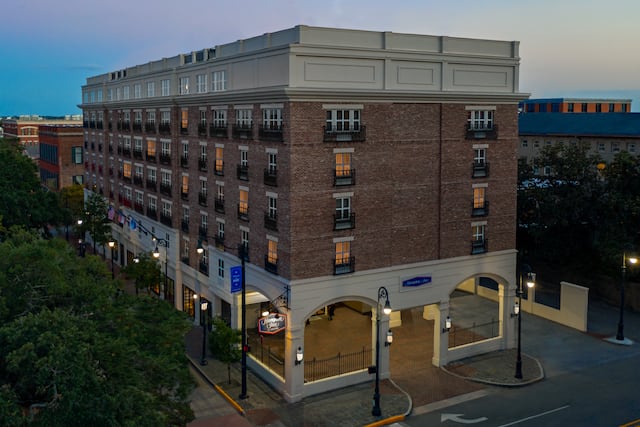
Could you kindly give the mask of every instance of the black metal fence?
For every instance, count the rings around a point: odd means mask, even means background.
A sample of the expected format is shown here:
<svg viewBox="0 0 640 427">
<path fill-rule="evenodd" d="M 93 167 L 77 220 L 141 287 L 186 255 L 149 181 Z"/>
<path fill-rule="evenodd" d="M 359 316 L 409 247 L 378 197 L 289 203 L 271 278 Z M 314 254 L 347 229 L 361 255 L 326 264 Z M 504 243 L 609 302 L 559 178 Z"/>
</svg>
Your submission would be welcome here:
<svg viewBox="0 0 640 427">
<path fill-rule="evenodd" d="M 449 333 L 449 348 L 472 343 L 496 337 L 500 335 L 500 321 L 492 318 L 490 322 L 482 323 L 473 322 L 470 327 L 461 327 L 453 325 Z"/>
<path fill-rule="evenodd" d="M 304 376 L 305 382 L 310 382 L 355 371 L 366 369 L 372 364 L 372 349 L 364 347 L 361 350 L 350 353 L 339 353 L 335 356 L 323 359 L 305 359 L 304 364 Z"/>
<path fill-rule="evenodd" d="M 281 351 L 276 351 L 269 345 L 261 345 L 257 342 L 252 346 L 250 355 L 258 360 L 276 374 L 285 379 L 284 368 L 284 361 L 282 357 Z"/>
</svg>

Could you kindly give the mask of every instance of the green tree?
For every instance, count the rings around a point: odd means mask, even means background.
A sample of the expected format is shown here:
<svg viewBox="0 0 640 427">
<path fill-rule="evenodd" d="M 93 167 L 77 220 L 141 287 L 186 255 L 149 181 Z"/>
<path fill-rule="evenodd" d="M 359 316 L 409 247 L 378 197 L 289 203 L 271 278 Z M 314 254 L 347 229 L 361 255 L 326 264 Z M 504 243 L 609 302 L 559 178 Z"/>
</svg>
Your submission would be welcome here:
<svg viewBox="0 0 640 427">
<path fill-rule="evenodd" d="M 47 191 L 39 182 L 37 166 L 32 159 L 24 155 L 18 143 L 12 143 L 5 139 L 0 139 L 0 214 L 2 218 L 2 226 L 9 227 L 15 225 L 21 225 L 47 234 L 47 224 L 60 224 L 63 220 L 63 212 L 59 209 L 57 197 L 54 193 Z"/>
<path fill-rule="evenodd" d="M 231 383 L 230 368 L 232 363 L 239 361 L 241 357 L 241 331 L 230 328 L 225 321 L 219 318 L 214 318 L 212 325 L 212 330 L 209 336 L 209 348 L 212 354 L 220 361 L 227 364 L 228 376 L 228 382 Z"/>
<path fill-rule="evenodd" d="M 128 277 L 134 280 L 137 295 L 139 290 L 144 290 L 159 289 L 159 285 L 161 280 L 161 267 L 157 259 L 153 258 L 150 254 L 142 252 L 138 255 L 137 259 L 133 262 L 126 265 L 122 270 Z"/>
<path fill-rule="evenodd" d="M 111 237 L 111 222 L 107 219 L 108 202 L 99 194 L 91 192 L 86 200 L 83 213 L 81 217 L 82 223 L 79 228 L 82 233 L 88 232 L 91 236 L 93 243 L 93 249 L 95 255 L 96 253 L 96 245 L 105 246 Z"/>
<path fill-rule="evenodd" d="M 63 223 L 67 229 L 70 227 L 75 228 L 77 219 L 83 218 L 84 206 L 84 190 L 82 185 L 73 185 L 62 188 L 59 194 L 59 207 L 63 214 Z"/>
</svg>

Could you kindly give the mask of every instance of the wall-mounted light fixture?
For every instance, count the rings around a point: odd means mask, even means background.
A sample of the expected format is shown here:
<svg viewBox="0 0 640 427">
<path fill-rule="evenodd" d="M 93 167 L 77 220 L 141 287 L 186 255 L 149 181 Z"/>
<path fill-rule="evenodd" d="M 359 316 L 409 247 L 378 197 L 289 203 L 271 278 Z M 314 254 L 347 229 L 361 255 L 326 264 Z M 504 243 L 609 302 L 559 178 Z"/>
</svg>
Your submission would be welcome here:
<svg viewBox="0 0 640 427">
<path fill-rule="evenodd" d="M 299 346 L 297 350 L 296 355 L 295 365 L 298 365 L 302 363 L 304 357 L 302 347 Z"/>
<path fill-rule="evenodd" d="M 386 340 L 384 344 L 387 347 L 391 345 L 393 341 L 393 334 L 391 330 L 388 330 L 387 334 L 386 335 Z"/>
<path fill-rule="evenodd" d="M 445 333 L 449 332 L 452 326 L 452 322 L 450 316 L 447 316 L 445 321 L 445 325 L 442 330 L 443 333 Z"/>
</svg>

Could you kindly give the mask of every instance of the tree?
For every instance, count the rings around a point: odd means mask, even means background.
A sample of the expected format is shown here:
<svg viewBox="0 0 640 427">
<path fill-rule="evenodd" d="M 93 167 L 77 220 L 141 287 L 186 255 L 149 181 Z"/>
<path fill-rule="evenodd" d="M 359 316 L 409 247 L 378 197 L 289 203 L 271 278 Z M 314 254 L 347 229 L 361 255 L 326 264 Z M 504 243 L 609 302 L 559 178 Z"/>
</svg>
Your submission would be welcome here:
<svg viewBox="0 0 640 427">
<path fill-rule="evenodd" d="M 22 153 L 19 143 L 10 143 L 7 139 L 0 139 L 0 214 L 2 218 L 2 226 L 9 227 L 15 225 L 20 225 L 46 233 L 48 224 L 60 224 L 64 218 L 58 206 L 57 196 L 40 185 L 37 167 L 33 160 Z"/>
<path fill-rule="evenodd" d="M 239 361 L 241 357 L 241 331 L 230 328 L 225 321 L 219 318 L 213 319 L 212 330 L 209 337 L 209 348 L 212 354 L 220 361 L 227 364 L 228 372 L 228 382 L 231 383 L 230 372 L 231 363 Z"/>
<path fill-rule="evenodd" d="M 85 204 L 85 209 L 81 218 L 82 222 L 79 228 L 82 233 L 88 232 L 92 237 L 94 254 L 96 254 L 96 245 L 104 246 L 109 240 L 111 235 L 111 223 L 107 217 L 108 203 L 103 197 L 96 193 L 90 192 Z"/>
<path fill-rule="evenodd" d="M 66 227 L 72 226 L 75 224 L 75 220 L 82 218 L 84 210 L 84 188 L 80 185 L 72 185 L 61 189 L 59 196 L 59 207 L 63 214 L 63 222 Z"/>
<path fill-rule="evenodd" d="M 62 240 L 42 240 L 32 233 L 21 231 L 14 235 L 11 229 L 5 242 L 0 243 L 0 401 L 0 425 L 67 426 L 108 425 L 137 426 L 182 426 L 194 418 L 187 399 L 193 386 L 184 351 L 184 337 L 190 327 L 185 314 L 175 310 L 166 302 L 153 298 L 119 294 L 104 262 L 98 257 L 77 258 L 73 250 Z M 26 418 L 16 413 L 16 407 L 32 415 Z"/>
<path fill-rule="evenodd" d="M 125 274 L 135 282 L 136 294 L 142 289 L 152 289 L 159 288 L 161 277 L 161 268 L 159 262 L 148 254 L 143 252 L 139 254 L 135 262 L 127 264 L 122 270 Z"/>
</svg>

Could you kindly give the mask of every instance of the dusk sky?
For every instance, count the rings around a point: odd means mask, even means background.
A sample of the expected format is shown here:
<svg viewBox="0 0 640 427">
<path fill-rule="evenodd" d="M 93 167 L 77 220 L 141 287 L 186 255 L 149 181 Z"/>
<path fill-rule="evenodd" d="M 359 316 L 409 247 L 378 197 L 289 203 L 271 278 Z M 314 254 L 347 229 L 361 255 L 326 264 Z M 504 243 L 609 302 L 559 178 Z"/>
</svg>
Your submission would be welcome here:
<svg viewBox="0 0 640 427">
<path fill-rule="evenodd" d="M 81 89 L 87 77 L 155 60 L 292 27 L 299 24 L 315 26 L 520 41 L 520 91 L 530 93 L 532 97 L 612 97 L 633 99 L 633 111 L 640 111 L 640 55 L 637 45 L 640 38 L 640 0 L 539 0 L 533 1 L 505 0 L 395 0 L 307 0 L 248 0 L 235 2 L 210 0 L 183 0 L 179 2 L 158 0 L 113 0 L 100 2 L 92 0 L 4 0 L 2 8 L 0 78 L 0 116 L 26 114 L 59 115 L 80 113 Z"/>
</svg>

